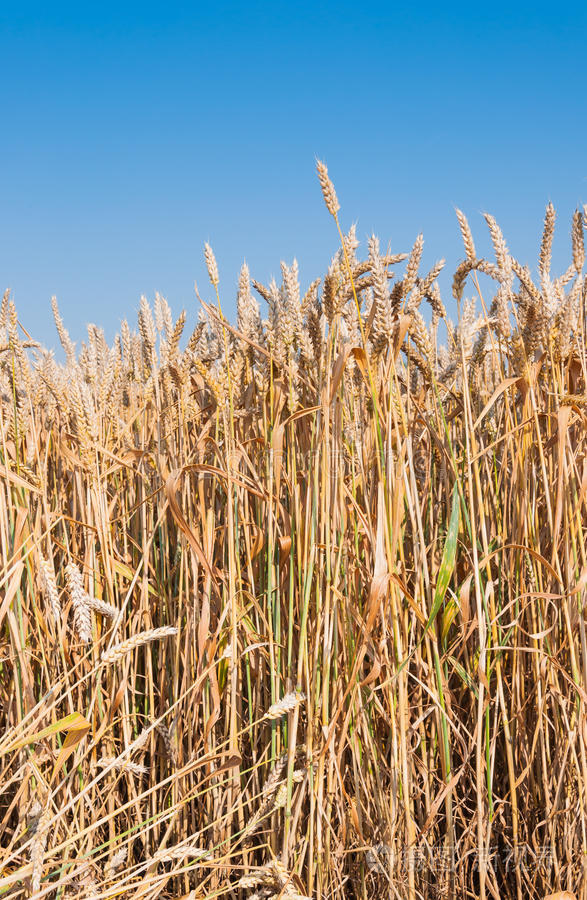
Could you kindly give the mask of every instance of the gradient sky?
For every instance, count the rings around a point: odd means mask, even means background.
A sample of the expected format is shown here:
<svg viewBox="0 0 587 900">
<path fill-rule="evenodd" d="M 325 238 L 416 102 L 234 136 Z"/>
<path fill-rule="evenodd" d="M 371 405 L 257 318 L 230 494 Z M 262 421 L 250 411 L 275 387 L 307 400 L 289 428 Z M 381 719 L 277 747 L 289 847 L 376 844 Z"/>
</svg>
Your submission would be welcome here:
<svg viewBox="0 0 587 900">
<path fill-rule="evenodd" d="M 50 347 L 57 342 L 49 305 L 55 293 L 73 339 L 82 340 L 86 322 L 101 324 L 110 340 L 124 317 L 135 318 L 141 293 L 152 299 L 156 290 L 166 296 L 176 316 L 185 307 L 193 320 L 197 310 L 193 282 L 210 299 L 202 253 L 204 241 L 210 240 L 219 262 L 224 311 L 234 313 L 237 273 L 244 258 L 258 281 L 279 275 L 279 260 L 298 258 L 303 286 L 323 273 L 338 244 L 334 225 L 324 208 L 314 169 L 316 155 L 327 162 L 339 196 L 344 227 L 356 222 L 362 240 L 373 231 L 396 252 L 408 250 L 420 230 L 426 239 L 424 266 L 443 256 L 452 268 L 463 255 L 453 207 L 460 206 L 469 217 L 480 250 L 489 252 L 481 212 L 494 213 L 515 256 L 534 266 L 546 203 L 552 199 L 560 215 L 554 261 L 563 269 L 569 261 L 568 235 L 573 208 L 587 200 L 587 68 L 585 60 L 587 5 L 577 3 L 455 4 L 327 3 L 168 3 L 32 4 L 25 1 L 0 6 L 2 59 L 0 173 L 1 197 L 0 240 L 2 287 L 11 286 L 23 326 Z M 449 278 L 442 283 L 449 301 Z"/>
</svg>

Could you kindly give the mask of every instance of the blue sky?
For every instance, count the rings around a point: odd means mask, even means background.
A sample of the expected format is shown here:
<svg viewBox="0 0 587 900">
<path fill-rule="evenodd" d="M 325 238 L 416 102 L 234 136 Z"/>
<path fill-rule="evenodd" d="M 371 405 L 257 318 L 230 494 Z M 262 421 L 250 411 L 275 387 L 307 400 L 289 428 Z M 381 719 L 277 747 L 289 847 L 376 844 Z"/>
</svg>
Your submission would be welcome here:
<svg viewBox="0 0 587 900">
<path fill-rule="evenodd" d="M 567 267 L 570 218 L 577 203 L 587 202 L 586 7 L 575 3 L 454 4 L 259 3 L 153 4 L 33 4 L 25 2 L 0 5 L 2 57 L 0 172 L 0 252 L 2 287 L 11 286 L 23 326 L 49 346 L 56 343 L 49 302 L 55 293 L 73 338 L 82 340 L 86 322 L 101 324 L 111 339 L 124 316 L 134 319 L 141 295 L 164 294 L 176 315 L 184 307 L 195 317 L 194 279 L 209 298 L 201 247 L 210 240 L 219 262 L 224 311 L 234 312 L 237 273 L 244 258 L 260 282 L 279 275 L 279 260 L 297 257 L 304 285 L 323 273 L 338 243 L 334 226 L 324 208 L 313 168 L 316 155 L 327 162 L 342 205 L 341 218 L 346 228 L 356 221 L 361 239 L 374 232 L 396 252 L 407 250 L 420 230 L 426 239 L 424 265 L 444 256 L 453 268 L 463 254 L 453 207 L 460 206 L 469 217 L 480 249 L 488 252 L 482 211 L 495 214 L 514 253 L 524 262 L 535 264 L 545 204 L 552 199 L 559 214 L 555 261 Z M 447 302 L 450 280 L 442 282 Z"/>
</svg>

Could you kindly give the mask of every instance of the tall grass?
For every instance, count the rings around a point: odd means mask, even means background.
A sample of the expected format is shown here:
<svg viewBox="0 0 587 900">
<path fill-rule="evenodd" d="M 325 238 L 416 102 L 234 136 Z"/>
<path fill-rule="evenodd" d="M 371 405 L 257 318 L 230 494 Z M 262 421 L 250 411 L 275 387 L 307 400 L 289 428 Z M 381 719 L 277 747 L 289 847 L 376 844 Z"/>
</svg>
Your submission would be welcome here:
<svg viewBox="0 0 587 900">
<path fill-rule="evenodd" d="M 436 282 L 443 264 L 421 273 L 422 237 L 408 254 L 383 254 L 375 237 L 361 262 L 355 233 L 340 230 L 338 201 L 325 167 L 319 163 L 320 184 L 342 242 L 323 279 L 300 291 L 297 263 L 282 266 L 282 285 L 254 283 L 243 265 L 235 327 L 222 314 L 223 287 L 211 248 L 205 250 L 213 291 L 186 343 L 184 312 L 175 323 L 165 299 L 142 300 L 136 333 L 125 323 L 111 348 L 95 325 L 77 352 L 53 303 L 65 364 L 34 343 L 7 293 L 1 308 L 0 673 L 0 894 L 4 896 L 99 897 L 526 898 L 564 889 L 585 897 L 587 838 L 586 440 L 584 213 L 572 217 L 572 263 L 560 278 L 550 273 L 554 209 L 548 207 L 536 279 L 512 257 L 493 217 L 486 216 L 496 259 L 478 259 L 466 217 L 457 213 L 467 255 L 453 277 L 459 322 L 449 320 Z M 256 293 L 268 308 L 263 321 Z"/>
</svg>

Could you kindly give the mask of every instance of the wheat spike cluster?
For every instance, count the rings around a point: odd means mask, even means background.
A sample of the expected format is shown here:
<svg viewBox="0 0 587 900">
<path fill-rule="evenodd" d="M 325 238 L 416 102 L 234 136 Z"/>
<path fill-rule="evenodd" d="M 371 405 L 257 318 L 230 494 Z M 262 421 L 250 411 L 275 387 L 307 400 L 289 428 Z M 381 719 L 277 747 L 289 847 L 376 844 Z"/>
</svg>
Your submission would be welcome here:
<svg viewBox="0 0 587 900">
<path fill-rule="evenodd" d="M 309 898 L 327 900 L 586 897 L 587 893 L 587 370 L 584 208 L 571 215 L 569 267 L 556 275 L 552 260 L 555 209 L 548 205 L 535 269 L 515 258 L 494 217 L 485 215 L 492 252 L 481 258 L 467 216 L 456 210 L 465 250 L 443 299 L 444 259 L 424 271 L 422 234 L 408 248 L 384 248 L 374 235 L 361 247 L 355 228 L 342 230 L 342 209 L 326 165 L 317 165 L 335 252 L 322 277 L 303 280 L 296 259 L 282 263 L 280 281 L 257 282 L 244 264 L 236 287 L 236 320 L 223 315 L 231 300 L 210 245 L 203 250 L 211 285 L 176 319 L 164 297 L 141 298 L 136 327 L 124 320 L 112 345 L 96 324 L 77 347 L 53 299 L 53 312 L 61 349 L 56 355 L 35 341 L 7 290 L 0 307 L 0 581 L 0 892 L 12 898 Z"/>
</svg>

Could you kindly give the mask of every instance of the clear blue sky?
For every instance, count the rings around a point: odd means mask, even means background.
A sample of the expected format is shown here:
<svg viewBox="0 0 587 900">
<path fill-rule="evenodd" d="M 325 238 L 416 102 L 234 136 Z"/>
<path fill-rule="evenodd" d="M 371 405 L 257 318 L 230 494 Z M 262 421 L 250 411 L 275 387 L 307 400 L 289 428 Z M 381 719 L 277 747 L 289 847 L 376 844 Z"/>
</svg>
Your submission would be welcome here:
<svg viewBox="0 0 587 900">
<path fill-rule="evenodd" d="M 334 226 L 324 208 L 313 166 L 316 155 L 327 162 L 341 202 L 344 226 L 356 221 L 361 238 L 374 231 L 396 251 L 407 250 L 420 230 L 426 238 L 425 265 L 444 255 L 452 266 L 463 256 L 453 206 L 466 211 L 481 249 L 486 250 L 482 210 L 495 214 L 512 249 L 523 262 L 535 263 L 545 204 L 551 199 L 558 208 L 560 231 L 555 253 L 561 268 L 568 263 L 567 237 L 573 208 L 587 199 L 587 7 L 579 3 L 403 4 L 236 2 L 137 4 L 28 3 L 24 0 L 0 5 L 2 60 L 0 174 L 1 193 L 0 248 L 2 287 L 11 286 L 23 325 L 50 346 L 56 342 L 48 301 L 55 293 L 73 338 L 80 341 L 89 320 L 102 325 L 111 339 L 124 316 L 135 316 L 141 294 L 166 296 L 175 314 L 185 307 L 195 316 L 194 278 L 209 297 L 201 248 L 209 239 L 218 257 L 225 310 L 234 311 L 237 273 L 244 257 L 258 281 L 279 274 L 279 261 L 297 256 L 304 285 L 323 272 L 337 244 Z"/>
</svg>

